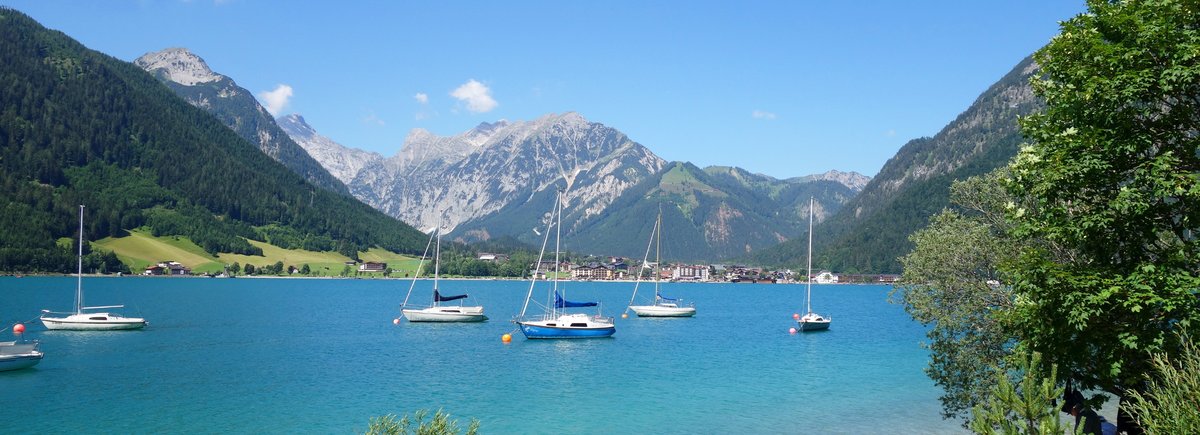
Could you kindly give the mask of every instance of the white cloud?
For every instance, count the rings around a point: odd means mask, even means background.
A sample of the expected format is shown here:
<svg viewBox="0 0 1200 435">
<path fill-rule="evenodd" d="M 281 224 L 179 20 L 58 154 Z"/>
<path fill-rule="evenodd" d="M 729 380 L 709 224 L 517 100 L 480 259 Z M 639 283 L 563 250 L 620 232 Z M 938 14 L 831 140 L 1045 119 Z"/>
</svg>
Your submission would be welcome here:
<svg viewBox="0 0 1200 435">
<path fill-rule="evenodd" d="M 259 99 L 264 105 L 267 111 L 273 116 L 278 116 L 281 111 L 288 105 L 293 94 L 293 88 L 285 84 L 281 84 L 271 91 L 263 91 L 258 94 Z"/>
<path fill-rule="evenodd" d="M 754 110 L 752 113 L 752 117 L 759 119 L 774 120 L 777 116 L 773 113 L 761 110 Z"/>
<path fill-rule="evenodd" d="M 471 79 L 450 93 L 451 96 L 466 103 L 469 111 L 477 113 L 483 113 L 488 112 L 498 106 L 498 102 L 492 98 L 490 89 L 485 85 L 473 79 Z"/>
<path fill-rule="evenodd" d="M 419 92 L 412 97 L 421 104 L 423 105 L 428 103 L 428 95 L 424 93 Z"/>
<path fill-rule="evenodd" d="M 386 125 L 385 121 L 374 114 L 375 113 L 370 113 L 363 119 L 363 123 L 368 124 L 372 124 L 380 126 Z"/>
<path fill-rule="evenodd" d="M 896 135 L 896 131 L 893 129 L 889 130 L 885 133 L 885 136 L 889 137 L 893 137 Z"/>
</svg>

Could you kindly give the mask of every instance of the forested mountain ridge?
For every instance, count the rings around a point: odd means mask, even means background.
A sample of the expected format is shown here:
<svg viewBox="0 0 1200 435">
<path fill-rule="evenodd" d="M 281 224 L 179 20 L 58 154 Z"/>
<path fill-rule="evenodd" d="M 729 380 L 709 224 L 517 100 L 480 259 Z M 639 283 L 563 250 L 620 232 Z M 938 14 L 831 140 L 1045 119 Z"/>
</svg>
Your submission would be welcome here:
<svg viewBox="0 0 1200 435">
<path fill-rule="evenodd" d="M 930 217 L 949 205 L 949 187 L 952 182 L 991 171 L 1006 164 L 1016 153 L 1023 140 L 1017 118 L 1036 112 L 1044 104 L 1034 96 L 1028 79 L 1039 70 L 1031 58 L 1026 58 L 978 97 L 973 104 L 934 136 L 915 139 L 904 145 L 883 167 L 858 196 L 854 198 L 838 213 L 814 229 L 814 264 L 821 268 L 844 272 L 879 273 L 897 273 L 901 270 L 897 258 L 911 250 L 908 235 L 927 224 Z M 801 265 L 806 255 L 806 246 L 799 242 L 788 242 L 755 254 L 753 260 L 767 264 L 786 265 Z"/>
<path fill-rule="evenodd" d="M 811 177 L 782 180 L 729 167 L 710 167 L 701 169 L 687 162 L 670 162 L 663 170 L 624 194 L 601 215 L 580 225 L 568 246 L 581 252 L 600 252 L 637 258 L 643 257 L 658 210 L 663 212 L 662 255 L 669 261 L 713 261 L 744 256 L 753 251 L 772 246 L 796 236 L 806 224 L 810 197 L 817 199 L 816 212 L 824 217 L 840 209 L 856 192 L 838 181 Z"/>
<path fill-rule="evenodd" d="M 229 77 L 213 72 L 202 58 L 184 48 L 170 48 L 161 51 L 148 53 L 135 60 L 134 64 L 151 73 L 188 102 L 207 111 L 245 139 L 258 145 L 261 150 L 317 186 L 348 195 L 349 191 L 342 182 L 333 177 L 322 165 L 314 159 L 277 125 L 276 121 L 249 91 L 239 86 Z"/>
<path fill-rule="evenodd" d="M 7 226 L 0 234 L 0 270 L 70 271 L 73 251 L 55 244 L 56 239 L 76 235 L 78 204 L 88 205 L 85 235 L 91 240 L 123 234 L 124 230 L 145 226 L 160 234 L 186 235 L 209 252 L 255 253 L 246 239 L 264 240 L 279 246 L 338 251 L 353 257 L 372 245 L 407 253 L 421 253 L 426 236 L 406 225 L 348 197 L 315 186 L 266 155 L 203 110 L 190 106 L 148 73 L 131 64 L 88 49 L 60 32 L 46 29 L 31 18 L 12 9 L 0 8 L 0 195 L 0 222 Z"/>
</svg>

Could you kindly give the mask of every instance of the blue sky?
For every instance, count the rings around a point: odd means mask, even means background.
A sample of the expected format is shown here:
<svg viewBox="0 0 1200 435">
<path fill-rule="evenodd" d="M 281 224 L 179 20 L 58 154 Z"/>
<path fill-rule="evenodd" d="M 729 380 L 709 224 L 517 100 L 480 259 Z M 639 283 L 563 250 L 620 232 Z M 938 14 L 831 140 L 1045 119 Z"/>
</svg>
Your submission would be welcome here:
<svg viewBox="0 0 1200 435">
<path fill-rule="evenodd" d="M 411 129 L 420 127 L 441 135 L 457 134 L 485 121 L 535 119 L 545 114 L 572 111 L 621 131 L 667 160 L 738 167 L 783 179 L 836 169 L 874 175 L 903 144 L 916 137 L 931 136 L 969 106 L 979 94 L 1058 32 L 1058 23 L 1086 10 L 1082 0 L 812 2 L 808 1 L 687 2 L 601 1 L 466 2 L 355 1 L 349 2 L 283 2 L 252 0 L 114 1 L 0 0 L 92 48 L 124 60 L 169 47 L 186 47 L 204 59 L 214 71 L 231 77 L 280 114 L 300 113 L 318 131 L 344 145 L 394 155 Z"/>
</svg>

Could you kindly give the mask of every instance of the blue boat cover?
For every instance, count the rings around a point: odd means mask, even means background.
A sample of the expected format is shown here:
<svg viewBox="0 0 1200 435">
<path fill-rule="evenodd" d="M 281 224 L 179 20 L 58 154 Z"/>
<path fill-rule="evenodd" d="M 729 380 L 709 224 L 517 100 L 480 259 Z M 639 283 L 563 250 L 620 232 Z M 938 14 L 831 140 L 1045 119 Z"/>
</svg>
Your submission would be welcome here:
<svg viewBox="0 0 1200 435">
<path fill-rule="evenodd" d="M 676 298 L 672 298 L 666 297 L 660 294 L 661 293 L 656 293 L 656 295 L 659 299 L 667 301 L 677 301 L 677 299 Z"/>
<path fill-rule="evenodd" d="M 595 302 L 577 302 L 564 300 L 559 293 L 555 290 L 555 307 L 558 308 L 581 307 L 586 307 L 595 306 L 598 304 Z"/>
<path fill-rule="evenodd" d="M 435 288 L 434 294 L 434 298 L 436 302 L 443 302 L 450 301 L 467 298 L 469 296 L 466 294 L 450 296 L 443 296 Z"/>
</svg>

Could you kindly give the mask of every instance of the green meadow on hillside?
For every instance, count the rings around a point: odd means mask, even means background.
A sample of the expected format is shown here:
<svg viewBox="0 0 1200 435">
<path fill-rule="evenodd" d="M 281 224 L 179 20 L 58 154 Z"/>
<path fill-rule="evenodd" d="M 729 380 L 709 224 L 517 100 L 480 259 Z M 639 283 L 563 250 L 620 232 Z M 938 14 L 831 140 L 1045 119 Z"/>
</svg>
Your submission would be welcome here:
<svg viewBox="0 0 1200 435">
<path fill-rule="evenodd" d="M 319 252 L 281 248 L 267 243 L 250 240 L 250 244 L 262 249 L 264 256 L 254 256 L 223 253 L 213 257 L 186 237 L 174 236 L 155 237 L 144 229 L 129 231 L 129 236 L 118 238 L 108 237 L 92 243 L 95 247 L 113 252 L 137 274 L 146 267 L 162 261 L 177 261 L 192 269 L 193 273 L 221 273 L 227 264 L 238 263 L 242 268 L 251 263 L 257 268 L 283 262 L 285 270 L 288 266 L 301 267 L 308 263 L 313 276 L 340 276 L 350 258 L 336 252 Z M 362 261 L 386 262 L 393 271 L 392 276 L 398 277 L 411 276 L 419 262 L 419 258 L 394 253 L 377 248 L 358 253 Z M 354 275 L 357 276 L 382 276 L 382 273 Z M 356 266 L 351 266 L 352 271 L 357 271 Z"/>
</svg>

